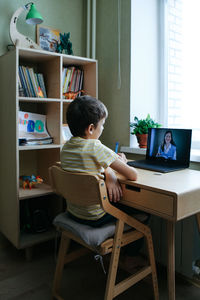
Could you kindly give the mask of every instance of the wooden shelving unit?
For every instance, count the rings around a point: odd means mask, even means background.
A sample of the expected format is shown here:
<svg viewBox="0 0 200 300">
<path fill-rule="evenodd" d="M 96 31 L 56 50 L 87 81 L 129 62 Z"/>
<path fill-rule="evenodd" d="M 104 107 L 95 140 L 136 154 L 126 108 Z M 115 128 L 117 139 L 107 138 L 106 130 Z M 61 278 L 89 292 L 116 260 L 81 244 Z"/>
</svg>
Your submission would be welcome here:
<svg viewBox="0 0 200 300">
<path fill-rule="evenodd" d="M 62 147 L 62 124 L 66 123 L 65 115 L 68 105 L 72 100 L 62 98 L 62 85 L 61 81 L 63 68 L 72 65 L 83 69 L 84 73 L 83 89 L 88 94 L 97 98 L 97 60 L 65 55 L 32 49 L 18 48 L 0 57 L 0 72 L 1 92 L 0 96 L 1 108 L 0 113 L 1 135 L 0 164 L 0 180 L 1 184 L 0 193 L 0 231 L 19 249 L 29 247 L 47 240 L 53 238 L 55 234 L 53 228 L 46 232 L 35 234 L 27 233 L 21 231 L 21 203 L 24 201 L 33 201 L 41 198 L 41 203 L 43 200 L 43 196 L 48 197 L 51 208 L 51 214 L 53 218 L 54 216 L 63 210 L 63 203 L 61 199 L 55 197 L 49 183 L 48 173 L 48 169 L 51 165 L 60 160 L 60 151 Z M 53 137 L 53 144 L 45 145 L 23 146 L 18 146 L 18 114 L 19 110 L 34 113 L 46 114 L 47 129 L 51 137 Z M 45 84 L 48 98 L 19 97 L 18 84 L 18 65 L 28 66 L 32 67 L 44 75 Z M 19 175 L 39 175 L 43 178 L 44 183 L 31 190 L 28 189 L 24 190 L 20 187 Z"/>
</svg>

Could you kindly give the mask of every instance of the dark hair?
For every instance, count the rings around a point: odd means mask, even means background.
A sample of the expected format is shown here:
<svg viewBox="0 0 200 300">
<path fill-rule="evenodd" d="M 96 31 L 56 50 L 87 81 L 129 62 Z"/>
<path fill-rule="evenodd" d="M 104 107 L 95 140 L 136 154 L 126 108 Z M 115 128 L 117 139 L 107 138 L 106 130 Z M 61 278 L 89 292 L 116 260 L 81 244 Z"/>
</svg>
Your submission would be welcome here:
<svg viewBox="0 0 200 300">
<path fill-rule="evenodd" d="M 170 143 L 175 146 L 176 146 L 176 145 L 173 139 L 173 135 L 171 130 L 167 130 L 164 135 L 164 139 L 161 147 L 162 151 L 164 151 L 165 137 L 169 132 L 171 135 L 171 142 Z"/>
<path fill-rule="evenodd" d="M 66 117 L 70 130 L 73 136 L 78 136 L 82 137 L 85 135 L 85 131 L 88 127 L 92 123 L 96 129 L 98 123 L 101 119 L 106 118 L 108 115 L 107 109 L 104 104 L 100 101 L 90 96 L 80 96 L 71 102 L 67 110 Z"/>
</svg>

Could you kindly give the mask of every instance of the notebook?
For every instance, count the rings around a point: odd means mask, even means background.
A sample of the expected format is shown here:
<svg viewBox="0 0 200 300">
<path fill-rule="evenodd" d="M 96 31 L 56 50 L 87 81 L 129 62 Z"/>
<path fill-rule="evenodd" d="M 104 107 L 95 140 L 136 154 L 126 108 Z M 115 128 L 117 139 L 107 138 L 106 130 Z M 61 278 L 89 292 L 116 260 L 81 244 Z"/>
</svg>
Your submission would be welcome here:
<svg viewBox="0 0 200 300">
<path fill-rule="evenodd" d="M 129 160 L 128 165 L 138 168 L 151 170 L 163 173 L 166 173 L 182 169 L 189 168 L 192 131 L 191 129 L 180 129 L 158 128 L 150 128 L 148 131 L 148 138 L 147 145 L 146 158 L 142 160 L 130 161 Z"/>
</svg>

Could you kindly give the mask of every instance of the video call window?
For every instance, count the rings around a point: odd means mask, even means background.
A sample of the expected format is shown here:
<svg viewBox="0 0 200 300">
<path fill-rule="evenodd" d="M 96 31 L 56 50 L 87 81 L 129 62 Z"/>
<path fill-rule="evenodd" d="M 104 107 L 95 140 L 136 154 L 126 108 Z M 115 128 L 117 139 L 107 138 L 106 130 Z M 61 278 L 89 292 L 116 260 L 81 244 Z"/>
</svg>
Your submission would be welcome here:
<svg viewBox="0 0 200 300">
<path fill-rule="evenodd" d="M 152 128 L 149 132 L 148 143 L 148 151 L 147 155 L 151 158 L 158 159 L 169 160 L 183 162 L 188 159 L 190 155 L 191 139 L 191 130 L 189 129 L 175 129 L 159 128 L 155 128 L 157 129 Z"/>
</svg>

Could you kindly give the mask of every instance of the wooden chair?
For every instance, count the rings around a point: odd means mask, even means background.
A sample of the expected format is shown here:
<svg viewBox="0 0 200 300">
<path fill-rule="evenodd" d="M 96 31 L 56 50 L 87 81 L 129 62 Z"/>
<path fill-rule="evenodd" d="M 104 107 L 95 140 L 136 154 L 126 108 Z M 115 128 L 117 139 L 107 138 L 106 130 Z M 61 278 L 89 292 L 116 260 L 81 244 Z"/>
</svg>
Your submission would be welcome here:
<svg viewBox="0 0 200 300">
<path fill-rule="evenodd" d="M 83 249 L 89 249 L 103 255 L 111 253 L 109 268 L 106 287 L 104 300 L 110 300 L 112 299 L 130 287 L 147 276 L 151 273 L 154 293 L 154 299 L 159 300 L 156 269 L 151 232 L 150 228 L 139 221 L 111 205 L 108 199 L 107 191 L 104 180 L 99 179 L 97 176 L 80 173 L 75 173 L 67 172 L 56 166 L 52 166 L 49 170 L 52 186 L 55 192 L 74 204 L 82 206 L 87 205 L 100 204 L 106 212 L 112 215 L 117 219 L 116 223 L 105 225 L 101 228 L 92 228 L 89 226 L 80 224 L 67 217 L 67 213 L 60 214 L 56 219 L 54 223 L 62 233 L 56 269 L 54 277 L 53 290 L 53 298 L 59 300 L 64 299 L 59 295 L 59 291 L 63 268 L 65 264 L 79 257 L 85 252 Z M 120 252 L 121 247 L 144 237 L 146 238 L 149 258 L 149 265 L 144 267 L 135 274 L 116 284 L 115 284 Z M 85 247 L 68 254 L 69 245 L 71 239 L 79 243 Z M 103 236 L 103 240 L 99 239 L 95 241 L 87 239 L 87 235 L 93 234 L 99 236 L 98 230 L 100 230 L 100 236 Z M 128 224 L 128 231 L 124 230 L 124 224 Z M 112 233 L 107 229 L 112 226 Z M 85 236 L 81 234 L 86 230 Z M 104 236 L 104 230 L 106 233 Z"/>
</svg>

